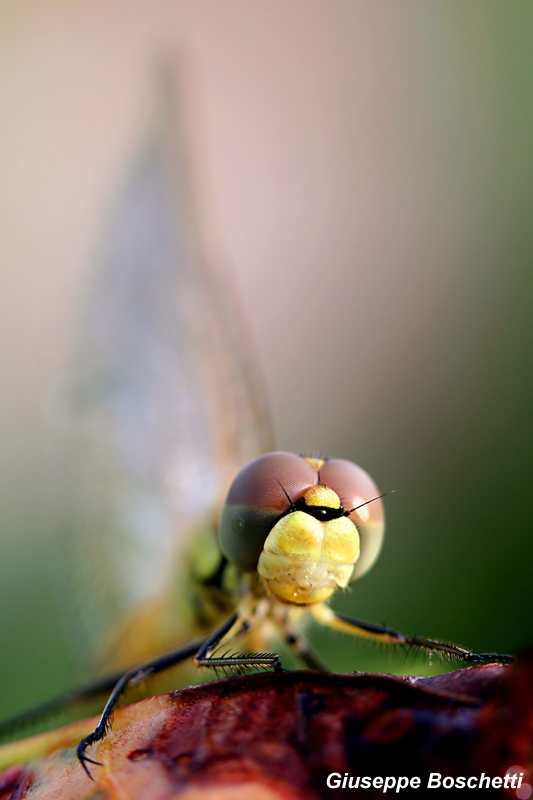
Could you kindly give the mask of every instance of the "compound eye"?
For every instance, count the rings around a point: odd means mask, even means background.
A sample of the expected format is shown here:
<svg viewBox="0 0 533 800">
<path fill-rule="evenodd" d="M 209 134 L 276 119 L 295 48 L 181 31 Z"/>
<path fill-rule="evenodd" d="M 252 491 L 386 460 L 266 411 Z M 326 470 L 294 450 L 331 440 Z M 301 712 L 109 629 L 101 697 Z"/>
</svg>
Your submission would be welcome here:
<svg viewBox="0 0 533 800">
<path fill-rule="evenodd" d="M 378 499 L 365 505 L 361 505 L 377 497 L 381 493 L 366 471 L 352 462 L 342 459 L 330 459 L 320 469 L 320 481 L 336 492 L 346 510 L 355 509 L 349 516 L 359 530 L 361 545 L 360 557 L 356 563 L 351 580 L 352 582 L 366 573 L 373 566 L 379 555 L 384 537 L 384 510 L 382 500 Z"/>
<path fill-rule="evenodd" d="M 301 498 L 305 491 L 318 482 L 317 471 L 305 459 L 293 454 L 282 452 L 273 452 L 260 457 L 252 462 L 237 475 L 230 489 L 222 511 L 219 529 L 219 542 L 224 555 L 240 569 L 246 572 L 254 571 L 265 541 L 272 528 L 281 515 L 290 509 L 290 504 Z"/>
</svg>

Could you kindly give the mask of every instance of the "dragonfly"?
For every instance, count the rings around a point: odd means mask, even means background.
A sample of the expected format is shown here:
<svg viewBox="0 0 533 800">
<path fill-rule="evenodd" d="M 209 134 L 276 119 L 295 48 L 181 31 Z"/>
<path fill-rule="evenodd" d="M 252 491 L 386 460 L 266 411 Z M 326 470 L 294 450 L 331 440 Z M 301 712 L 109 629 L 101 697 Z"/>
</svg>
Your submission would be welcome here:
<svg viewBox="0 0 533 800">
<path fill-rule="evenodd" d="M 112 712 L 127 685 L 192 657 L 197 666 L 235 670 L 270 668 L 281 672 L 282 663 L 278 653 L 256 652 L 248 641 L 245 654 L 222 653 L 219 648 L 236 637 L 252 633 L 255 641 L 268 641 L 274 627 L 309 669 L 324 670 L 324 665 L 308 644 L 301 630 L 301 618 L 310 612 L 319 623 L 343 632 L 371 638 L 390 644 L 422 648 L 451 655 L 471 664 L 511 661 L 511 656 L 495 654 L 477 654 L 455 645 L 416 636 L 407 636 L 391 628 L 361 621 L 333 611 L 326 603 L 338 589 L 343 589 L 370 569 L 379 554 L 384 530 L 384 518 L 381 498 L 371 478 L 362 468 L 347 460 L 308 458 L 285 452 L 272 452 L 256 459 L 239 473 L 230 489 L 222 511 L 218 534 L 220 558 L 215 570 L 204 583 L 229 598 L 236 608 L 218 628 L 200 643 L 188 644 L 174 652 L 126 672 L 116 684 L 94 731 L 82 740 L 76 750 L 87 775 L 91 775 L 88 764 L 100 764 L 86 753 L 88 748 L 104 738 L 109 729 Z"/>
<path fill-rule="evenodd" d="M 279 641 L 310 669 L 327 669 L 304 635 L 308 619 L 341 632 L 395 645 L 445 653 L 467 663 L 509 662 L 510 656 L 487 653 L 478 654 L 455 645 L 401 632 L 334 612 L 327 601 L 367 573 L 379 557 L 384 535 L 383 496 L 365 469 L 341 458 L 307 457 L 275 450 L 261 386 L 228 285 L 209 269 L 177 115 L 166 112 L 161 115 L 109 221 L 97 275 L 85 299 L 74 366 L 59 380 L 51 413 L 64 452 L 65 528 L 83 598 L 76 624 L 87 651 L 98 651 L 105 675 L 90 686 L 42 708 L 41 713 L 110 693 L 96 729 L 80 742 L 77 755 L 90 778 L 90 765 L 98 763 L 91 748 L 106 736 L 116 706 L 127 688 L 185 662 L 226 672 L 284 668 L 280 655 L 268 648 Z"/>
</svg>

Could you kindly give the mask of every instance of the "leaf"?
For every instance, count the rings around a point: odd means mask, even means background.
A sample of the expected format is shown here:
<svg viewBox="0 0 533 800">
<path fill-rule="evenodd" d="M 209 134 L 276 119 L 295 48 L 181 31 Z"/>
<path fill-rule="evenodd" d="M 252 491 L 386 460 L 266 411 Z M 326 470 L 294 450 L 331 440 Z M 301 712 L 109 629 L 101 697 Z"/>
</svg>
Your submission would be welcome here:
<svg viewBox="0 0 533 800">
<path fill-rule="evenodd" d="M 72 800 L 116 798 L 142 800 L 199 799 L 308 800 L 353 797 L 353 789 L 327 788 L 326 779 L 331 772 L 353 776 L 419 776 L 423 788 L 431 771 L 446 776 L 504 776 L 511 768 L 523 773 L 522 796 L 507 788 L 485 790 L 494 796 L 525 797 L 531 777 L 531 750 L 533 742 L 533 650 L 511 666 L 489 665 L 472 667 L 430 678 L 364 674 L 341 675 L 307 672 L 266 673 L 222 680 L 161 695 L 117 711 L 110 735 L 88 753 L 103 764 L 92 768 L 94 781 L 89 781 L 75 757 L 75 744 L 95 723 L 95 719 L 0 748 L 0 764 L 13 766 L 0 776 L 0 799 L 7 800 L 29 793 L 36 800 L 59 797 Z M 365 798 L 383 797 L 383 788 L 368 788 Z M 16 758 L 35 759 L 24 766 L 14 766 Z"/>
</svg>

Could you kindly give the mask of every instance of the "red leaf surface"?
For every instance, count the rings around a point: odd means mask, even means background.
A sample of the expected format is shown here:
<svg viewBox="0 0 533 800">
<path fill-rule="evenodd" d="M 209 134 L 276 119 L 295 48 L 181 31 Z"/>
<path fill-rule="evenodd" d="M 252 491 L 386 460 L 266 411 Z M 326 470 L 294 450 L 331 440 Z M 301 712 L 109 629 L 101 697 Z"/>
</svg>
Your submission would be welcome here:
<svg viewBox="0 0 533 800">
<path fill-rule="evenodd" d="M 355 777 L 420 777 L 423 788 L 431 772 L 447 776 L 504 776 L 512 768 L 523 774 L 520 788 L 489 788 L 483 796 L 527 798 L 531 781 L 533 733 L 533 655 L 531 651 L 510 667 L 495 665 L 473 667 L 431 678 L 403 677 L 375 674 L 338 675 L 307 672 L 252 675 L 218 681 L 158 696 L 116 712 L 113 728 L 105 741 L 92 747 L 89 755 L 103 763 L 92 768 L 94 781 L 88 779 L 75 757 L 75 743 L 95 725 L 92 720 L 0 748 L 0 763 L 13 765 L 0 776 L 0 800 L 19 798 L 81 800 L 113 798 L 143 800 L 200 800 L 311 800 L 354 797 L 354 788 L 328 788 L 327 779 L 332 772 Z M 383 787 L 365 789 L 364 798 L 384 797 Z M 17 757 L 31 760 L 23 766 L 14 765 Z M 400 791 L 402 796 L 410 796 L 409 789 Z"/>
</svg>

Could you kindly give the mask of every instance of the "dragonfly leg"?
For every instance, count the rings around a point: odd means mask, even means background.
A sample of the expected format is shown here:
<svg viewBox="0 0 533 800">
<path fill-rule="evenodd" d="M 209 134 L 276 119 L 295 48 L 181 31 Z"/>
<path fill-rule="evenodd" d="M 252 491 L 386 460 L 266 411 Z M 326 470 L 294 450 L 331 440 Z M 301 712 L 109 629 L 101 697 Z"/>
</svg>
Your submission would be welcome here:
<svg viewBox="0 0 533 800">
<path fill-rule="evenodd" d="M 330 608 L 322 604 L 311 609 L 315 619 L 321 623 L 336 630 L 346 633 L 374 639 L 381 642 L 445 653 L 458 658 L 465 662 L 478 664 L 487 663 L 509 663 L 514 660 L 512 656 L 508 655 L 489 653 L 478 654 L 455 645 L 422 637 L 405 635 L 388 627 L 353 619 L 347 616 L 335 612 Z"/>
<path fill-rule="evenodd" d="M 281 660 L 278 654 L 274 653 L 228 654 L 217 655 L 217 650 L 224 641 L 228 641 L 238 635 L 247 631 L 248 623 L 235 613 L 217 630 L 204 642 L 194 657 L 194 662 L 197 666 L 208 667 L 215 669 L 219 668 L 240 671 L 249 668 L 258 668 L 262 667 L 271 668 L 278 672 L 282 670 Z"/>
<path fill-rule="evenodd" d="M 11 736 L 16 732 L 24 729 L 58 713 L 74 709 L 79 705 L 108 695 L 121 677 L 123 673 L 108 676 L 86 687 L 54 699 L 35 708 L 8 719 L 0 723 L 0 741 Z"/>
<path fill-rule="evenodd" d="M 308 669 L 316 671 L 326 672 L 330 671 L 326 665 L 316 653 L 307 641 L 302 633 L 291 631 L 287 631 L 284 638 L 286 642 L 295 652 Z"/>
<path fill-rule="evenodd" d="M 293 629 L 289 623 L 284 619 L 278 619 L 277 622 L 283 636 L 285 643 L 289 646 L 304 665 L 309 669 L 315 671 L 328 672 L 330 671 L 327 666 L 315 652 L 305 637 L 299 630 Z"/>
<path fill-rule="evenodd" d="M 247 629 L 247 623 L 235 612 L 211 635 L 201 643 L 194 643 L 139 667 L 128 671 L 116 683 L 94 731 L 84 738 L 78 745 L 77 755 L 87 775 L 92 779 L 87 763 L 99 765 L 101 763 L 88 757 L 85 752 L 89 746 L 104 739 L 110 728 L 112 714 L 119 699 L 129 685 L 162 671 L 192 657 L 198 666 L 240 668 L 264 666 L 273 668 L 277 671 L 281 670 L 281 660 L 277 654 L 267 653 L 216 657 L 213 653 L 223 640 L 232 638 Z"/>
<path fill-rule="evenodd" d="M 111 717 L 119 699 L 129 685 L 139 681 L 150 675 L 160 672 L 194 656 L 205 643 L 197 642 L 193 643 L 144 665 L 130 670 L 123 675 L 115 685 L 94 731 L 84 738 L 77 747 L 77 756 L 82 766 L 89 778 L 93 779 L 87 764 L 89 763 L 100 765 L 100 762 L 88 757 L 85 752 L 89 746 L 104 739 L 111 726 Z M 238 615 L 233 614 L 229 621 L 233 625 Z"/>
</svg>

